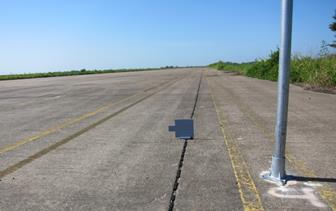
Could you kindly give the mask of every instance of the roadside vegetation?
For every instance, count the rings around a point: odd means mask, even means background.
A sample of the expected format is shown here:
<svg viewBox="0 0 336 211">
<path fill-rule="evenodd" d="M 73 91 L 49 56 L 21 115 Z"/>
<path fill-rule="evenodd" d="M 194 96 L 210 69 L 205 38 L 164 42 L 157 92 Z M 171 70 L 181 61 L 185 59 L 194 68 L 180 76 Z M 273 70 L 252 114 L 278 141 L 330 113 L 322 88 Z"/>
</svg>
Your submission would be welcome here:
<svg viewBox="0 0 336 211">
<path fill-rule="evenodd" d="M 324 87 L 329 88 L 336 87 L 336 54 L 327 54 L 325 55 L 321 55 L 317 57 L 303 56 L 293 56 L 291 63 L 291 68 L 290 79 L 291 83 L 295 83 L 313 87 Z M 247 63 L 235 63 L 219 61 L 220 62 L 208 65 L 211 67 L 215 68 L 219 70 L 236 71 L 243 75 L 256 78 L 267 80 L 276 81 L 278 78 L 278 72 L 279 50 L 276 50 L 270 54 L 267 58 L 257 60 L 253 62 Z"/>
<path fill-rule="evenodd" d="M 293 83 L 300 84 L 314 89 L 317 88 L 331 88 L 336 90 L 336 54 L 330 53 L 328 48 L 336 49 L 336 39 L 333 42 L 328 44 L 326 41 L 322 41 L 321 48 L 319 55 L 315 57 L 309 56 L 304 56 L 296 55 L 292 56 L 291 65 L 290 81 Z M 259 59 L 253 62 L 243 63 L 236 63 L 220 61 L 209 65 L 211 67 L 219 70 L 234 71 L 238 72 L 243 75 L 260 79 L 276 81 L 278 76 L 279 48 L 275 51 L 271 52 L 267 58 L 263 59 Z M 336 10 L 333 17 L 333 21 L 329 26 L 330 30 L 335 33 L 335 39 L 336 37 Z"/>
<path fill-rule="evenodd" d="M 215 63 L 209 65 L 209 66 L 218 70 L 224 70 L 231 71 L 235 71 L 245 75 L 246 71 L 250 68 L 256 63 L 254 62 L 241 63 L 227 62 L 220 61 Z"/>
<path fill-rule="evenodd" d="M 145 71 L 163 69 L 168 69 L 177 68 L 173 66 L 166 66 L 164 67 L 158 68 L 154 68 L 124 69 L 116 69 L 96 70 L 88 70 L 84 69 L 78 70 L 65 71 L 41 73 L 28 73 L 18 74 L 0 75 L 0 80 L 14 80 L 19 79 L 40 78 L 51 77 L 68 76 L 79 75 L 98 74 L 111 73 L 124 72 Z"/>
</svg>

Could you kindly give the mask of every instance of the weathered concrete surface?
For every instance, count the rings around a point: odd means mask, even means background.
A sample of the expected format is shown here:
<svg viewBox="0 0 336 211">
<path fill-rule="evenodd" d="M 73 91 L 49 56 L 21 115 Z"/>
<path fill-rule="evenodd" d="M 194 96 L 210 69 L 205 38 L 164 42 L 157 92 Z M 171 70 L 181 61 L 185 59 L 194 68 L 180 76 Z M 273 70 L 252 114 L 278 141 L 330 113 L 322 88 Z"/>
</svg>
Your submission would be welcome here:
<svg viewBox="0 0 336 211">
<path fill-rule="evenodd" d="M 218 124 L 217 117 L 212 100 L 206 78 L 205 73 L 200 90 L 198 105 L 194 116 L 196 129 L 195 140 L 189 141 L 187 148 L 178 191 L 175 206 L 176 210 L 242 210 L 242 207 L 236 181 L 222 135 Z"/>
<path fill-rule="evenodd" d="M 260 179 L 259 174 L 270 167 L 272 149 L 276 102 L 276 83 L 238 76 L 207 69 L 178 69 L 155 71 L 9 81 L 0 81 L 0 114 L 2 118 L 0 138 L 0 210 L 168 210 L 169 203 L 183 144 L 167 131 L 167 127 L 177 118 L 190 118 L 201 72 L 203 76 L 195 117 L 196 134 L 195 140 L 188 142 L 174 208 L 178 210 L 240 210 L 255 207 L 268 210 L 329 210 L 335 203 L 336 147 L 335 143 L 336 133 L 336 96 L 303 90 L 299 87 L 292 86 L 290 96 L 288 144 L 288 172 L 314 182 L 290 182 L 289 186 L 281 189 Z"/>
<path fill-rule="evenodd" d="M 181 142 L 174 139 L 167 131 L 168 125 L 172 123 L 175 118 L 186 118 L 192 109 L 193 102 L 183 102 L 184 97 L 195 96 L 195 89 L 200 72 L 199 70 L 188 71 L 188 78 L 183 78 L 186 72 L 176 73 L 182 76 L 180 80 L 145 100 L 81 135 L 51 151 L 43 156 L 30 162 L 14 172 L 2 178 L 0 185 L 0 192 L 1 198 L 0 209 L 9 210 L 95 210 L 132 209 L 155 210 L 166 210 L 169 204 L 169 199 L 181 150 Z M 143 76 L 148 80 L 152 78 L 152 83 L 157 83 L 167 72 L 159 72 L 159 78 L 155 79 L 156 74 L 149 76 Z M 12 156 L 2 155 L 2 159 L 9 160 L 19 154 L 20 150 L 11 151 Z M 41 150 L 44 145 L 42 140 L 34 142 L 36 149 Z M 175 78 L 174 74 L 169 73 L 168 79 Z M 50 144 L 59 140 L 54 136 L 55 140 L 49 140 Z"/>
<path fill-rule="evenodd" d="M 306 210 L 335 209 L 336 199 L 336 158 L 335 154 L 336 150 L 336 96 L 334 95 L 306 91 L 296 86 L 290 86 L 289 115 L 287 149 L 287 164 L 288 174 L 299 176 L 304 180 L 314 182 L 300 182 L 292 181 L 288 187 L 280 189 L 273 185 L 266 183 L 259 178 L 260 173 L 270 167 L 273 145 L 273 137 L 275 121 L 277 88 L 275 82 L 266 81 L 238 76 L 228 73 L 208 71 L 208 80 L 218 104 L 219 110 L 225 114 L 226 122 L 234 140 L 237 144 L 253 180 L 260 195 L 264 208 L 269 210 L 296 209 Z"/>
<path fill-rule="evenodd" d="M 154 71 L 123 73 L 118 73 L 98 75 L 90 75 L 34 79 L 29 79 L 13 81 L 0 81 L 0 107 L 1 123 L 0 148 L 12 142 L 16 139 L 21 139 L 58 124 L 87 112 L 90 112 L 109 103 L 114 102 L 137 93 L 141 91 L 160 84 L 176 77 L 180 77 L 185 73 L 182 71 L 170 70 L 172 71 Z"/>
</svg>

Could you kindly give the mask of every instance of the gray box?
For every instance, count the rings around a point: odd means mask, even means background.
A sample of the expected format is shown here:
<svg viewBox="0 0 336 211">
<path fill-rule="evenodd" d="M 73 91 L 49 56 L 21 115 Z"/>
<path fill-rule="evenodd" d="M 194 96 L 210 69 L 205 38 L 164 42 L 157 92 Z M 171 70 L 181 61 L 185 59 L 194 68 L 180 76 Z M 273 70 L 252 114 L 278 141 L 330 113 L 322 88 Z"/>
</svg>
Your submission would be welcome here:
<svg viewBox="0 0 336 211">
<path fill-rule="evenodd" d="M 194 131 L 193 120 L 191 119 L 178 119 L 176 120 L 175 121 L 175 125 L 171 126 L 169 126 L 169 131 L 171 132 L 175 132 L 175 137 L 181 139 L 185 140 L 189 139 L 193 139 L 194 135 Z"/>
</svg>

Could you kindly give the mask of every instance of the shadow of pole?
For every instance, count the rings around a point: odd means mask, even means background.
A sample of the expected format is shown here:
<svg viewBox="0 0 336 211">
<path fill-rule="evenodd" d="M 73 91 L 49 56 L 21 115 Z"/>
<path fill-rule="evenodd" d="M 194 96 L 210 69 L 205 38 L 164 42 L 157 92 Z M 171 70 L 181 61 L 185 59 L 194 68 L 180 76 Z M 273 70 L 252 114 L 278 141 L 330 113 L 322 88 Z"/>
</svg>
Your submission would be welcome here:
<svg viewBox="0 0 336 211">
<path fill-rule="evenodd" d="M 290 181 L 294 181 L 309 182 L 307 181 L 314 182 L 323 182 L 332 183 L 336 183 L 336 178 L 328 178 L 312 177 L 296 176 L 291 175 L 287 175 L 286 178 L 286 182 Z"/>
</svg>

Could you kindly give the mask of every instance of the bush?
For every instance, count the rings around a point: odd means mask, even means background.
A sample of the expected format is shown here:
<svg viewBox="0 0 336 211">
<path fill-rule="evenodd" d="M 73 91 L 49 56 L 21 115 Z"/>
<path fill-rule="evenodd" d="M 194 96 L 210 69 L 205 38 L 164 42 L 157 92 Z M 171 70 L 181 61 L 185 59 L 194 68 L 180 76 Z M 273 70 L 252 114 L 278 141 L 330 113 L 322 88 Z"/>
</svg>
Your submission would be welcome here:
<svg viewBox="0 0 336 211">
<path fill-rule="evenodd" d="M 278 77 L 278 70 L 279 54 L 279 50 L 275 51 L 270 54 L 268 59 L 258 61 L 251 67 L 246 71 L 246 75 L 252 77 L 269 80 L 276 81 Z"/>
<path fill-rule="evenodd" d="M 219 62 L 211 64 L 209 66 L 218 70 L 234 71 L 238 72 L 242 74 L 245 74 L 247 69 L 251 67 L 254 63 L 255 62 L 239 63 L 227 62 L 219 61 Z"/>
</svg>

